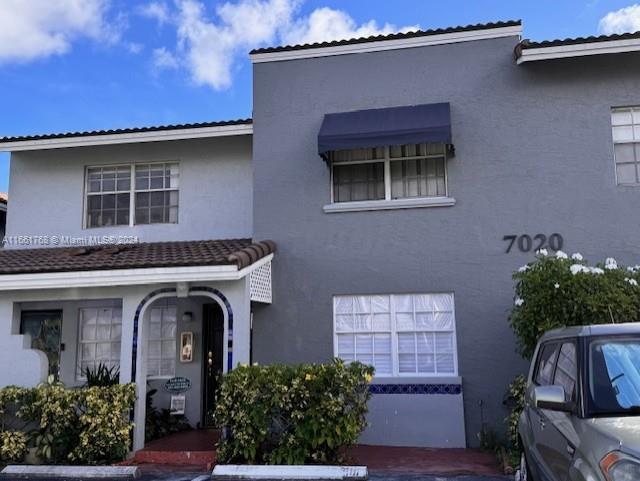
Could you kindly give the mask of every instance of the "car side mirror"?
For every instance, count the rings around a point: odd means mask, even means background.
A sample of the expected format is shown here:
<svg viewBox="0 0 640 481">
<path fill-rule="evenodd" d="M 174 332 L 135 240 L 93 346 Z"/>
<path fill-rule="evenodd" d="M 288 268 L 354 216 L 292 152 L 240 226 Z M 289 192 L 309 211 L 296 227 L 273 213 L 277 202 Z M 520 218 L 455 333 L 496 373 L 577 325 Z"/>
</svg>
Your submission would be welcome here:
<svg viewBox="0 0 640 481">
<path fill-rule="evenodd" d="M 533 398 L 534 404 L 537 408 L 565 412 L 573 412 L 575 409 L 575 404 L 572 402 L 567 402 L 564 388 L 562 386 L 554 385 L 548 386 L 539 386 L 534 389 Z"/>
</svg>

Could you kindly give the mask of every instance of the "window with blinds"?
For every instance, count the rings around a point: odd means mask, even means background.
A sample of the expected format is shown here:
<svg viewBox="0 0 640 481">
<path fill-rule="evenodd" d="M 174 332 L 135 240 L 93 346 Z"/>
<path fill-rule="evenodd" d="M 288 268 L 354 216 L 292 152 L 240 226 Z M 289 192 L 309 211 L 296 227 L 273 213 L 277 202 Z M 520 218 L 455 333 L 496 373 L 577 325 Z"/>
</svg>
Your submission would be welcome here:
<svg viewBox="0 0 640 481">
<path fill-rule="evenodd" d="M 616 168 L 616 177 L 618 185 L 640 185 L 640 107 L 630 107 L 628 108 L 618 108 L 612 109 L 612 132 L 614 147 L 614 153 Z"/>
<path fill-rule="evenodd" d="M 332 197 L 334 203 L 360 201 L 368 201 L 436 197 L 447 197 L 446 160 L 446 146 L 442 144 L 430 144 L 424 143 L 362 149 L 335 151 L 330 154 L 332 173 Z"/>
<path fill-rule="evenodd" d="M 149 309 L 149 317 L 147 341 L 147 378 L 170 378 L 175 376 L 175 369 L 177 353 L 177 340 L 176 336 L 177 320 L 177 308 L 175 299 L 157 300 Z"/>
<path fill-rule="evenodd" d="M 77 365 L 76 379 L 84 380 L 87 369 L 93 370 L 101 364 L 111 367 L 116 367 L 120 365 L 120 358 L 122 323 L 122 309 L 118 307 L 105 307 L 101 308 L 79 308 L 79 327 Z"/>
<path fill-rule="evenodd" d="M 86 171 L 85 188 L 86 192 L 85 209 L 85 224 L 87 228 L 112 226 L 166 223 L 178 223 L 179 193 L 179 164 L 175 162 L 156 162 L 143 164 L 139 163 L 118 166 L 88 167 Z"/>
<path fill-rule="evenodd" d="M 334 311 L 335 355 L 348 362 L 357 361 L 374 366 L 377 376 L 432 376 L 457 375 L 457 358 L 454 305 L 453 294 L 380 295 L 334 296 Z"/>
</svg>

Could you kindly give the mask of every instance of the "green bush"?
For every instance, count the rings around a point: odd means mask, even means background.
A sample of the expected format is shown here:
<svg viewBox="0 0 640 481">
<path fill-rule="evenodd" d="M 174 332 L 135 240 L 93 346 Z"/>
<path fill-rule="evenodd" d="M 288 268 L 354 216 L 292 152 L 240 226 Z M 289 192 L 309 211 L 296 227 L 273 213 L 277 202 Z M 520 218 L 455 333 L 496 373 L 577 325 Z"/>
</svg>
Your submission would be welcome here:
<svg viewBox="0 0 640 481">
<path fill-rule="evenodd" d="M 18 431 L 4 431 L 0 433 L 0 460 L 11 462 L 21 462 L 24 458 L 27 452 L 27 436 L 25 433 Z"/>
<path fill-rule="evenodd" d="M 519 449 L 518 434 L 518 426 L 520 415 L 525 405 L 525 398 L 527 383 L 527 378 L 523 375 L 519 375 L 514 380 L 509 386 L 507 394 L 507 403 L 506 403 L 510 410 L 509 414 L 505 420 L 507 427 L 509 442 L 509 447 L 513 449 Z"/>
<path fill-rule="evenodd" d="M 34 388 L 23 388 L 11 386 L 0 389 L 0 433 L 3 437 L 17 429 L 7 429 L 12 425 L 22 422 L 21 431 L 25 439 L 31 438 L 38 457 L 44 462 L 53 463 L 101 464 L 124 459 L 128 451 L 132 424 L 129 420 L 129 411 L 135 399 L 135 388 L 133 384 L 81 389 L 67 389 L 61 383 L 49 382 Z"/>
<path fill-rule="evenodd" d="M 368 387 L 374 369 L 359 363 L 345 364 L 338 359 L 329 364 L 286 366 L 281 365 L 261 366 L 242 366 L 224 375 L 214 414 L 215 421 L 223 430 L 223 435 L 218 447 L 218 459 L 224 463 L 277 464 L 316 464 L 340 462 L 342 449 L 354 443 L 366 425 L 367 402 L 370 396 Z"/>
<path fill-rule="evenodd" d="M 638 266 L 626 268 L 617 265 L 616 261 L 610 258 L 594 267 L 588 265 L 579 253 L 570 257 L 560 251 L 554 256 L 549 256 L 544 251 L 537 255 L 535 260 L 519 269 L 513 276 L 516 283 L 515 305 L 510 316 L 510 323 L 517 337 L 520 353 L 527 359 L 531 358 L 538 340 L 547 330 L 567 326 L 627 322 L 635 322 L 640 320 L 640 289 L 637 284 L 640 275 Z"/>
</svg>

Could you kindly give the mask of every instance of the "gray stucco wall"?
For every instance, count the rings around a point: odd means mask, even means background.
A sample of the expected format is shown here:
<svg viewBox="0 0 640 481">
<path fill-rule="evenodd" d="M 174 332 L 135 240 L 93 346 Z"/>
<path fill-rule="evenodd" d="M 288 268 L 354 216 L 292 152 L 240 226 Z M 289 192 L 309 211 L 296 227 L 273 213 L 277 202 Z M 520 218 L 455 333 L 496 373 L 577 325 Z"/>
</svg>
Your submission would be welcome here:
<svg viewBox="0 0 640 481">
<path fill-rule="evenodd" d="M 565 250 L 598 260 L 610 255 L 627 264 L 640 261 L 638 214 L 640 189 L 616 186 L 609 110 L 612 106 L 640 104 L 640 55 L 624 54 L 516 65 L 512 56 L 517 37 L 500 39 L 372 53 L 258 64 L 254 65 L 254 236 L 276 240 L 279 252 L 273 264 L 274 304 L 254 312 L 254 360 L 261 362 L 327 361 L 333 354 L 332 325 L 332 296 L 337 294 L 454 291 L 460 373 L 464 390 L 464 410 L 467 444 L 476 445 L 483 420 L 503 433 L 503 394 L 509 381 L 528 367 L 515 352 L 515 341 L 507 320 L 513 297 L 512 271 L 533 258 L 533 253 L 505 252 L 504 234 L 562 234 Z M 450 102 L 456 156 L 448 161 L 448 187 L 457 204 L 451 207 L 325 214 L 321 208 L 330 201 L 330 171 L 316 153 L 318 133 L 324 113 L 436 102 Z M 407 438 L 407 443 L 428 444 L 432 434 L 426 429 Z"/>
<path fill-rule="evenodd" d="M 10 195 L 12 199 L 12 208 L 7 217 L 7 236 L 61 235 L 75 237 L 116 235 L 138 236 L 140 241 L 194 240 L 250 237 L 252 232 L 252 191 L 251 136 L 232 137 L 105 146 L 12 153 L 10 167 Z M 127 164 L 135 162 L 176 161 L 180 162 L 179 208 L 178 223 L 83 229 L 83 200 L 85 167 L 112 164 Z M 42 247 L 37 245 L 26 246 L 7 244 L 7 248 L 18 247 Z"/>
</svg>

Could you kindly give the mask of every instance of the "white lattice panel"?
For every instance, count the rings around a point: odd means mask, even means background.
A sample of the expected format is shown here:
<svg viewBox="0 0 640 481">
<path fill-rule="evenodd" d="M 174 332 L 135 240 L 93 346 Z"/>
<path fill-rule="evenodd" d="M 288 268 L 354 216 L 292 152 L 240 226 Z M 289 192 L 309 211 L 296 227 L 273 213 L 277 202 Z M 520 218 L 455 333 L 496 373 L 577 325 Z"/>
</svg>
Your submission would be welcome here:
<svg viewBox="0 0 640 481">
<path fill-rule="evenodd" d="M 250 275 L 250 297 L 251 301 L 272 304 L 272 292 L 271 269 L 271 262 L 268 262 L 253 271 Z"/>
</svg>

